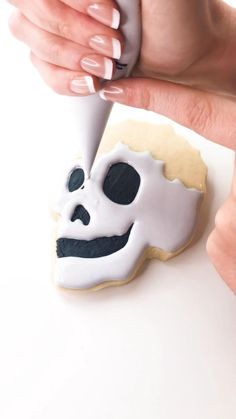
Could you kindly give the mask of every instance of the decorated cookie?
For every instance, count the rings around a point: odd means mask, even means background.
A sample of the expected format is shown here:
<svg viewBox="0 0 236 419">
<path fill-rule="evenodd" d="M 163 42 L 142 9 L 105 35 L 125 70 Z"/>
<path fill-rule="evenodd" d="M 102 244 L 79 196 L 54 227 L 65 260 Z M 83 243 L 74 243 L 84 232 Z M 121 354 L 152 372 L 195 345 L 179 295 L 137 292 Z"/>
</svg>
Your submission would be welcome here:
<svg viewBox="0 0 236 419">
<path fill-rule="evenodd" d="M 66 174 L 62 192 L 57 207 L 57 218 L 55 256 L 56 267 L 55 272 L 56 282 L 64 288 L 77 289 L 98 289 L 109 286 L 127 283 L 134 278 L 145 259 L 156 258 L 164 261 L 176 255 L 188 245 L 193 237 L 197 221 L 199 209 L 206 187 L 206 175 L 207 171 L 198 151 L 191 147 L 186 140 L 176 135 L 170 126 L 165 127 L 138 122 L 130 121 L 107 128 L 96 160 L 89 179 L 85 179 L 83 163 L 80 159 L 75 161 Z"/>
</svg>

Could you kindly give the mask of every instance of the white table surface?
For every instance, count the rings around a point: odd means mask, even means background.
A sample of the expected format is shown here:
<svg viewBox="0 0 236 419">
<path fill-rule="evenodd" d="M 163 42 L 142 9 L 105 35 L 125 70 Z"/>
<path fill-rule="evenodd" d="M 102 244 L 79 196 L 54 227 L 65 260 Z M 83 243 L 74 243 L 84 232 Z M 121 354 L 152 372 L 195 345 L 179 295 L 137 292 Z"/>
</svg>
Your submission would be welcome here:
<svg viewBox="0 0 236 419">
<path fill-rule="evenodd" d="M 61 292 L 52 283 L 50 277 L 51 237 L 52 223 L 48 209 L 51 195 L 62 166 L 77 150 L 77 139 L 74 122 L 67 99 L 55 95 L 44 85 L 28 63 L 28 50 L 13 40 L 7 31 L 6 18 L 8 7 L 1 5 L 0 24 L 1 75 L 0 80 L 0 188 L 1 192 L 0 221 L 0 419 L 157 419 L 236 419 L 236 299 L 220 278 L 208 260 L 205 250 L 206 239 L 213 227 L 215 213 L 229 193 L 233 167 L 234 153 L 207 141 L 185 129 L 175 125 L 200 151 L 209 169 L 208 198 L 198 231 L 203 233 L 196 244 L 168 263 L 152 261 L 138 278 L 127 286 L 86 295 Z M 113 121 L 130 117 L 166 123 L 170 121 L 153 114 L 117 106 L 112 116 Z"/>
</svg>

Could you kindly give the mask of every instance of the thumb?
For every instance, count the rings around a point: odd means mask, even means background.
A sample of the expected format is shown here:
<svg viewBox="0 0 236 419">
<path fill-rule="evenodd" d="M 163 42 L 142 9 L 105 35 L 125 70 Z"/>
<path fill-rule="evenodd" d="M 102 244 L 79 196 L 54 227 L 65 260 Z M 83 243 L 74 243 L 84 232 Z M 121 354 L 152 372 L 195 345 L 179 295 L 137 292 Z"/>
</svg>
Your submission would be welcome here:
<svg viewBox="0 0 236 419">
<path fill-rule="evenodd" d="M 203 136 L 225 146 L 236 150 L 236 104 L 233 100 L 210 93 L 198 90 L 185 86 L 165 81 L 159 80 L 140 78 L 131 78 L 107 83 L 100 94 L 103 99 L 156 112 L 172 119 L 182 125 L 193 130 Z"/>
</svg>

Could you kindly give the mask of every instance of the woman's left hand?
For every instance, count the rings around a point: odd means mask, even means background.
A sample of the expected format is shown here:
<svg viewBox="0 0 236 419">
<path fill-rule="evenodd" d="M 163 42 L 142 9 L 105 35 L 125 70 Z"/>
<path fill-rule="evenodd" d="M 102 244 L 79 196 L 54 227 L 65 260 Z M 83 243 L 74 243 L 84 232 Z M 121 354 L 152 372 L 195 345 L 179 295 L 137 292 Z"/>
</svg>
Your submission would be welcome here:
<svg viewBox="0 0 236 419">
<path fill-rule="evenodd" d="M 208 239 L 207 246 L 208 255 L 219 273 L 229 286 L 236 294 L 236 164 L 235 166 L 235 170 L 231 192 L 227 200 L 217 213 L 215 220 L 215 228 Z"/>
</svg>

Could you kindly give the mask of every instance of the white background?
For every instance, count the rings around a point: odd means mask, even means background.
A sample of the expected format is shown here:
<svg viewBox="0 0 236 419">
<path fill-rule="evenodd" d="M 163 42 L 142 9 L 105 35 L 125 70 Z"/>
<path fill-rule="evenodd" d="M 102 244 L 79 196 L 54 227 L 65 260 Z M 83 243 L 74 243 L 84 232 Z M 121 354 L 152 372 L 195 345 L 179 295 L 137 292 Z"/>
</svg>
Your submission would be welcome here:
<svg viewBox="0 0 236 419">
<path fill-rule="evenodd" d="M 209 191 L 199 230 L 203 234 L 197 243 L 181 255 L 166 264 L 153 260 L 135 282 L 122 288 L 106 290 L 96 294 L 80 295 L 62 292 L 55 288 L 50 279 L 51 239 L 52 223 L 48 209 L 61 167 L 77 150 L 77 135 L 67 99 L 57 96 L 46 87 L 28 61 L 28 51 L 8 34 L 7 21 L 9 6 L 1 2 L 0 11 L 0 50 L 1 54 L 0 81 L 0 262 L 0 419 L 145 419 L 236 419 L 236 299 L 209 263 L 205 251 L 206 239 L 213 227 L 215 213 L 227 196 L 231 182 L 234 155 L 230 151 L 206 141 L 187 130 L 176 126 L 199 149 L 209 168 Z M 112 119 L 117 120 L 128 116 L 163 122 L 167 120 L 145 112 L 116 107 Z"/>
</svg>

